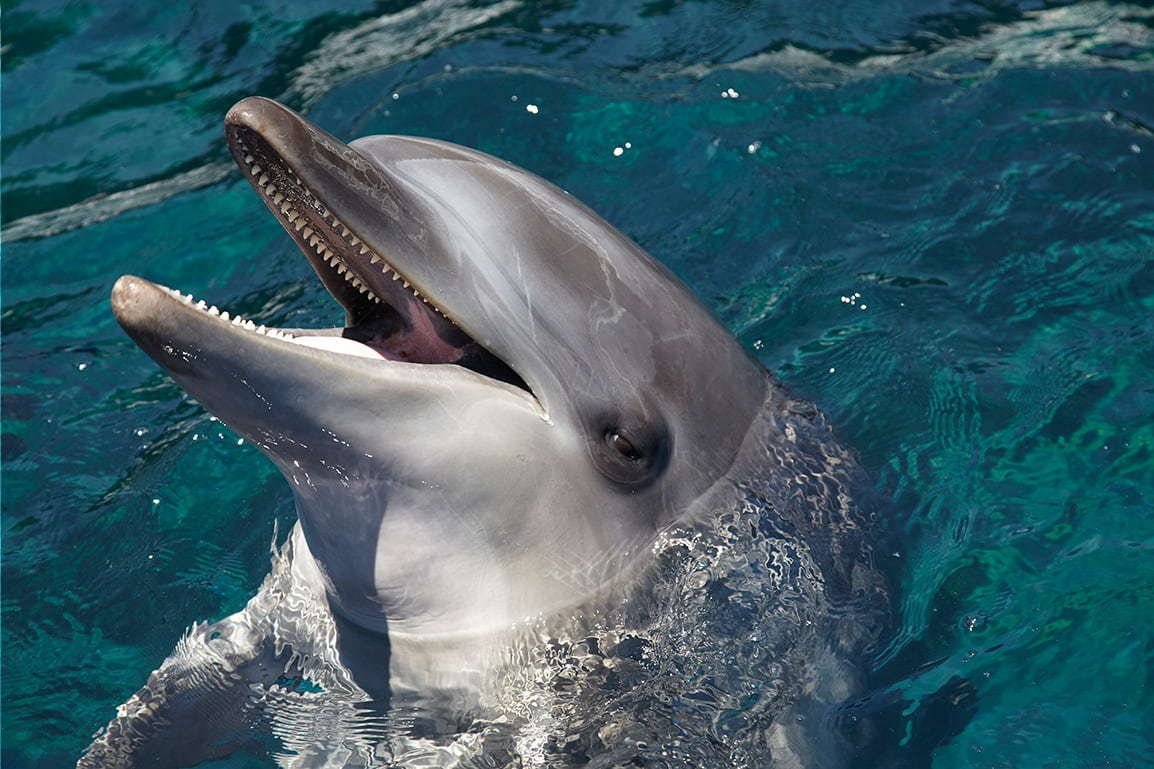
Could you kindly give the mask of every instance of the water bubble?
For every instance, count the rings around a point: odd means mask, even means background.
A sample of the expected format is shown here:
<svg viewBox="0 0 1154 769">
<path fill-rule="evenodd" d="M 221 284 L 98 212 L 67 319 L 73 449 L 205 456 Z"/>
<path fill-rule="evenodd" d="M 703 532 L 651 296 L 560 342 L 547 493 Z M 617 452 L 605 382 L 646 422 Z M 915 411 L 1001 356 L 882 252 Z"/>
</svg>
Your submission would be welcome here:
<svg viewBox="0 0 1154 769">
<path fill-rule="evenodd" d="M 538 114 L 539 110 L 538 106 L 534 104 L 527 104 L 525 108 L 528 113 L 533 114 Z"/>
<path fill-rule="evenodd" d="M 963 618 L 963 627 L 970 632 L 974 632 L 982 630 L 986 625 L 986 619 L 983 615 L 968 615 Z"/>
</svg>

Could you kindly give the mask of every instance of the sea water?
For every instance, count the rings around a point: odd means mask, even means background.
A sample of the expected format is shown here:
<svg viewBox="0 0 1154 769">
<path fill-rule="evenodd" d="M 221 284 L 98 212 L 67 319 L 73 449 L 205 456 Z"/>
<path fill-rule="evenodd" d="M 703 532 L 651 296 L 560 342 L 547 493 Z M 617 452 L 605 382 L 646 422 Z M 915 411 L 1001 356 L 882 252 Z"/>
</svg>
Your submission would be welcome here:
<svg viewBox="0 0 1154 769">
<path fill-rule="evenodd" d="M 517 163 L 573 192 L 679 274 L 765 364 L 797 392 L 817 402 L 866 467 L 883 505 L 878 558 L 895 587 L 895 624 L 869 663 L 878 759 L 860 758 L 861 767 L 1140 767 L 1154 763 L 1154 12 L 1138 3 L 909 0 L 822 2 L 459 2 L 16 2 L 5 5 L 3 45 L 3 757 L 6 769 L 67 767 L 194 621 L 220 618 L 242 607 L 267 571 L 275 521 L 283 534 L 294 518 L 288 487 L 261 454 L 190 401 L 114 324 L 106 297 L 117 275 L 135 272 L 274 326 L 334 325 L 340 312 L 227 157 L 219 123 L 233 101 L 255 93 L 281 99 L 342 139 L 384 132 L 431 136 L 470 145 Z M 221 766 L 268 766 L 240 756 Z"/>
</svg>

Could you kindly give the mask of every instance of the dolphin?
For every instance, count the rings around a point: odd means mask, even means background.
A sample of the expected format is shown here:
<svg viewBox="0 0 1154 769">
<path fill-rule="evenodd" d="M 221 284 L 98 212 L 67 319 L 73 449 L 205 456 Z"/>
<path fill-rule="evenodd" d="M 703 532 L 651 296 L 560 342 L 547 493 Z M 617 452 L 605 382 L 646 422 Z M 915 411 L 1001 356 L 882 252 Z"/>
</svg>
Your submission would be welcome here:
<svg viewBox="0 0 1154 769">
<path fill-rule="evenodd" d="M 209 411 L 264 452 L 287 478 L 299 516 L 261 589 L 241 612 L 213 624 L 196 624 L 90 745 L 78 767 L 189 766 L 252 747 L 254 733 L 272 734 L 283 766 L 455 765 L 470 740 L 492 753 L 495 724 L 519 724 L 513 747 L 498 740 L 510 764 L 545 749 L 524 735 L 558 728 L 557 709 L 535 709 L 518 691 L 591 692 L 645 685 L 633 644 L 653 646 L 661 616 L 698 600 L 655 590 L 699 532 L 753 511 L 765 551 L 757 561 L 794 563 L 798 572 L 761 594 L 774 601 L 795 593 L 795 617 L 769 629 L 803 668 L 772 701 L 759 742 L 761 766 L 841 766 L 837 741 L 796 725 L 859 691 L 861 676 L 852 661 L 883 593 L 864 535 L 870 516 L 851 501 L 857 464 L 832 436 L 818 411 L 792 398 L 671 272 L 571 195 L 529 172 L 478 151 L 438 140 L 393 135 L 365 137 L 346 144 L 275 101 L 251 96 L 234 105 L 224 120 L 231 156 L 345 313 L 342 327 L 273 330 L 136 276 L 120 277 L 110 296 L 116 319 L 133 340 Z M 601 749 L 613 764 L 655 746 L 631 737 L 636 723 L 590 719 L 580 743 L 585 754 Z M 583 663 L 563 687 L 530 676 L 558 640 Z"/>
</svg>

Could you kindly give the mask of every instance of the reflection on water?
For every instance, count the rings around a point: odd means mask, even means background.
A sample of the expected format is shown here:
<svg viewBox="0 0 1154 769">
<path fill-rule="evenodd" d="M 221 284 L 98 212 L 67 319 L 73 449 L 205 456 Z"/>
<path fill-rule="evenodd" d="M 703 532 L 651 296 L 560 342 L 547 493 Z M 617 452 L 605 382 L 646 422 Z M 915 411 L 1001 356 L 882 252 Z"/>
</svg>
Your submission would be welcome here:
<svg viewBox="0 0 1154 769">
<path fill-rule="evenodd" d="M 116 275 L 135 271 L 230 306 L 257 322 L 290 327 L 329 320 L 331 304 L 226 160 L 218 121 L 233 100 L 252 93 L 284 97 L 343 138 L 379 131 L 431 135 L 478 147 L 525 166 L 573 191 L 684 277 L 772 370 L 817 401 L 860 454 L 885 501 L 878 559 L 895 585 L 895 627 L 879 646 L 867 695 L 855 707 L 881 748 L 856 765 L 939 766 L 1142 765 L 1150 753 L 1149 647 L 1150 553 L 1152 296 L 1152 12 L 1137 3 L 637 3 L 625 5 L 502 3 L 175 5 L 17 3 L 5 11 L 3 192 L 4 478 L 4 766 L 67 767 L 195 620 L 217 620 L 241 609 L 265 577 L 272 521 L 293 522 L 285 484 L 263 459 L 185 398 L 115 327 L 103 298 Z M 595 651 L 575 638 L 559 639 L 546 671 L 622 666 L 620 687 L 582 701 L 618 707 L 621 718 L 592 715 L 574 743 L 549 743 L 565 690 L 526 681 L 518 726 L 490 725 L 472 733 L 487 755 L 564 756 L 577 764 L 594 739 L 640 753 L 629 713 L 660 702 L 652 723 L 698 735 L 752 734 L 778 679 L 764 592 L 776 554 L 745 541 L 718 557 L 749 559 L 746 583 L 689 571 L 671 578 L 668 621 L 693 632 L 668 635 L 668 649 L 620 649 L 626 630 Z M 766 683 L 745 701 L 721 700 L 705 677 L 678 668 L 692 651 L 721 638 L 742 639 L 730 673 Z M 357 732 L 364 713 L 308 721 L 324 733 Z M 417 715 L 391 711 L 386 733 L 411 733 Z M 723 755 L 709 739 L 683 748 L 685 757 Z M 222 766 L 269 766 L 269 759 L 232 757 Z M 425 742 L 422 749 L 473 752 L 473 746 Z M 276 727 L 281 734 L 308 734 L 300 719 Z M 688 544 L 669 560 L 690 569 Z"/>
<path fill-rule="evenodd" d="M 631 66 L 619 73 L 625 81 L 601 86 L 643 88 L 653 77 L 698 80 L 726 72 L 773 72 L 808 86 L 841 84 L 849 80 L 899 74 L 963 80 L 969 85 L 1007 69 L 1063 67 L 1124 69 L 1138 72 L 1151 71 L 1149 56 L 1141 55 L 1150 42 L 1151 10 L 1095 2 L 1023 13 L 1011 23 L 979 27 L 980 19 L 969 19 L 977 34 L 953 40 L 927 30 L 849 53 L 838 47 L 809 48 L 787 42 L 743 58 L 689 57 L 694 63 L 672 72 L 664 60 L 635 72 Z M 451 41 L 458 44 L 487 24 L 519 9 L 522 4 L 513 0 L 472 8 L 460 0 L 427 0 L 394 13 L 374 16 L 354 26 L 331 33 L 290 72 L 287 86 L 275 94 L 264 93 L 303 110 L 344 82 L 427 56 Z M 230 170 L 228 163 L 214 163 L 137 187 L 97 195 L 78 204 L 27 216 L 5 225 L 5 240 L 50 236 L 69 229 L 85 226 L 134 208 L 159 202 L 173 195 L 220 181 Z M 523 68 L 541 76 L 599 83 L 564 67 Z M 465 63 L 456 72 L 509 69 L 508 65 L 487 66 Z M 37 126 L 8 140 L 18 142 L 39 132 Z M 599 33 L 621 32 L 605 24 Z M 720 92 L 723 97 L 737 93 L 730 88 Z M 949 24 L 930 15 L 927 19 Z"/>
</svg>

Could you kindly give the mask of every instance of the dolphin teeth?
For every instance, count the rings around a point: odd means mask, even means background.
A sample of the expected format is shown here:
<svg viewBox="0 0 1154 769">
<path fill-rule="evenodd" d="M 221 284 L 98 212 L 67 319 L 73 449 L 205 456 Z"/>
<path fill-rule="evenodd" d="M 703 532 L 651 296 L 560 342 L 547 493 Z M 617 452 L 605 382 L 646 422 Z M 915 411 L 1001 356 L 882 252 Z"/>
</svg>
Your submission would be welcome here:
<svg viewBox="0 0 1154 769">
<path fill-rule="evenodd" d="M 269 183 L 269 176 L 266 174 L 262 174 L 259 178 L 259 183 L 263 186 Z"/>
<path fill-rule="evenodd" d="M 295 223 L 296 219 L 299 218 L 299 214 L 294 211 L 289 212 L 285 211 L 287 218 L 290 223 Z"/>
<path fill-rule="evenodd" d="M 254 156 L 250 154 L 246 154 L 244 157 L 244 161 L 249 164 L 252 164 L 254 160 Z"/>
<path fill-rule="evenodd" d="M 229 320 L 230 318 L 230 313 L 227 311 L 223 311 L 220 313 L 220 317 L 224 320 Z"/>
<path fill-rule="evenodd" d="M 345 226 L 344 226 L 342 222 L 341 227 L 342 235 L 346 237 L 349 237 L 351 233 L 349 229 Z"/>
<path fill-rule="evenodd" d="M 303 236 L 311 242 L 311 238 L 314 234 L 314 230 L 306 225 L 302 231 Z"/>
<path fill-rule="evenodd" d="M 401 279 L 401 277 L 398 273 L 394 271 L 392 274 L 392 278 L 395 282 L 396 281 Z"/>
<path fill-rule="evenodd" d="M 201 300 L 196 303 L 197 307 L 202 310 L 207 310 L 207 303 L 203 300 Z"/>
<path fill-rule="evenodd" d="M 303 216 L 298 218 L 298 219 L 294 226 L 297 232 L 300 232 L 303 227 L 306 225 L 306 220 Z"/>
<path fill-rule="evenodd" d="M 338 268 L 337 267 L 338 274 L 343 275 L 347 272 L 347 268 L 342 262 Z"/>
<path fill-rule="evenodd" d="M 403 282 L 404 287 L 408 288 L 410 287 L 410 283 L 406 280 L 401 281 Z"/>
<path fill-rule="evenodd" d="M 277 193 L 274 197 L 274 203 L 278 206 L 282 204 L 285 199 L 285 195 L 281 193 Z"/>
<path fill-rule="evenodd" d="M 360 247 L 359 251 L 361 255 L 363 255 L 369 253 L 368 249 L 362 244 Z"/>
<path fill-rule="evenodd" d="M 209 306 L 208 312 L 212 315 L 220 315 L 220 312 L 218 308 L 214 305 L 210 307 Z"/>
<path fill-rule="evenodd" d="M 259 175 L 263 170 L 261 166 L 255 163 L 250 170 L 254 177 Z"/>
<path fill-rule="evenodd" d="M 346 227 L 345 234 L 348 238 L 351 244 L 355 246 L 361 244 L 360 239 L 350 233 Z"/>
<path fill-rule="evenodd" d="M 371 257 L 370 262 L 371 264 L 375 264 L 381 261 L 381 258 L 375 254 L 374 253 Z"/>
</svg>

